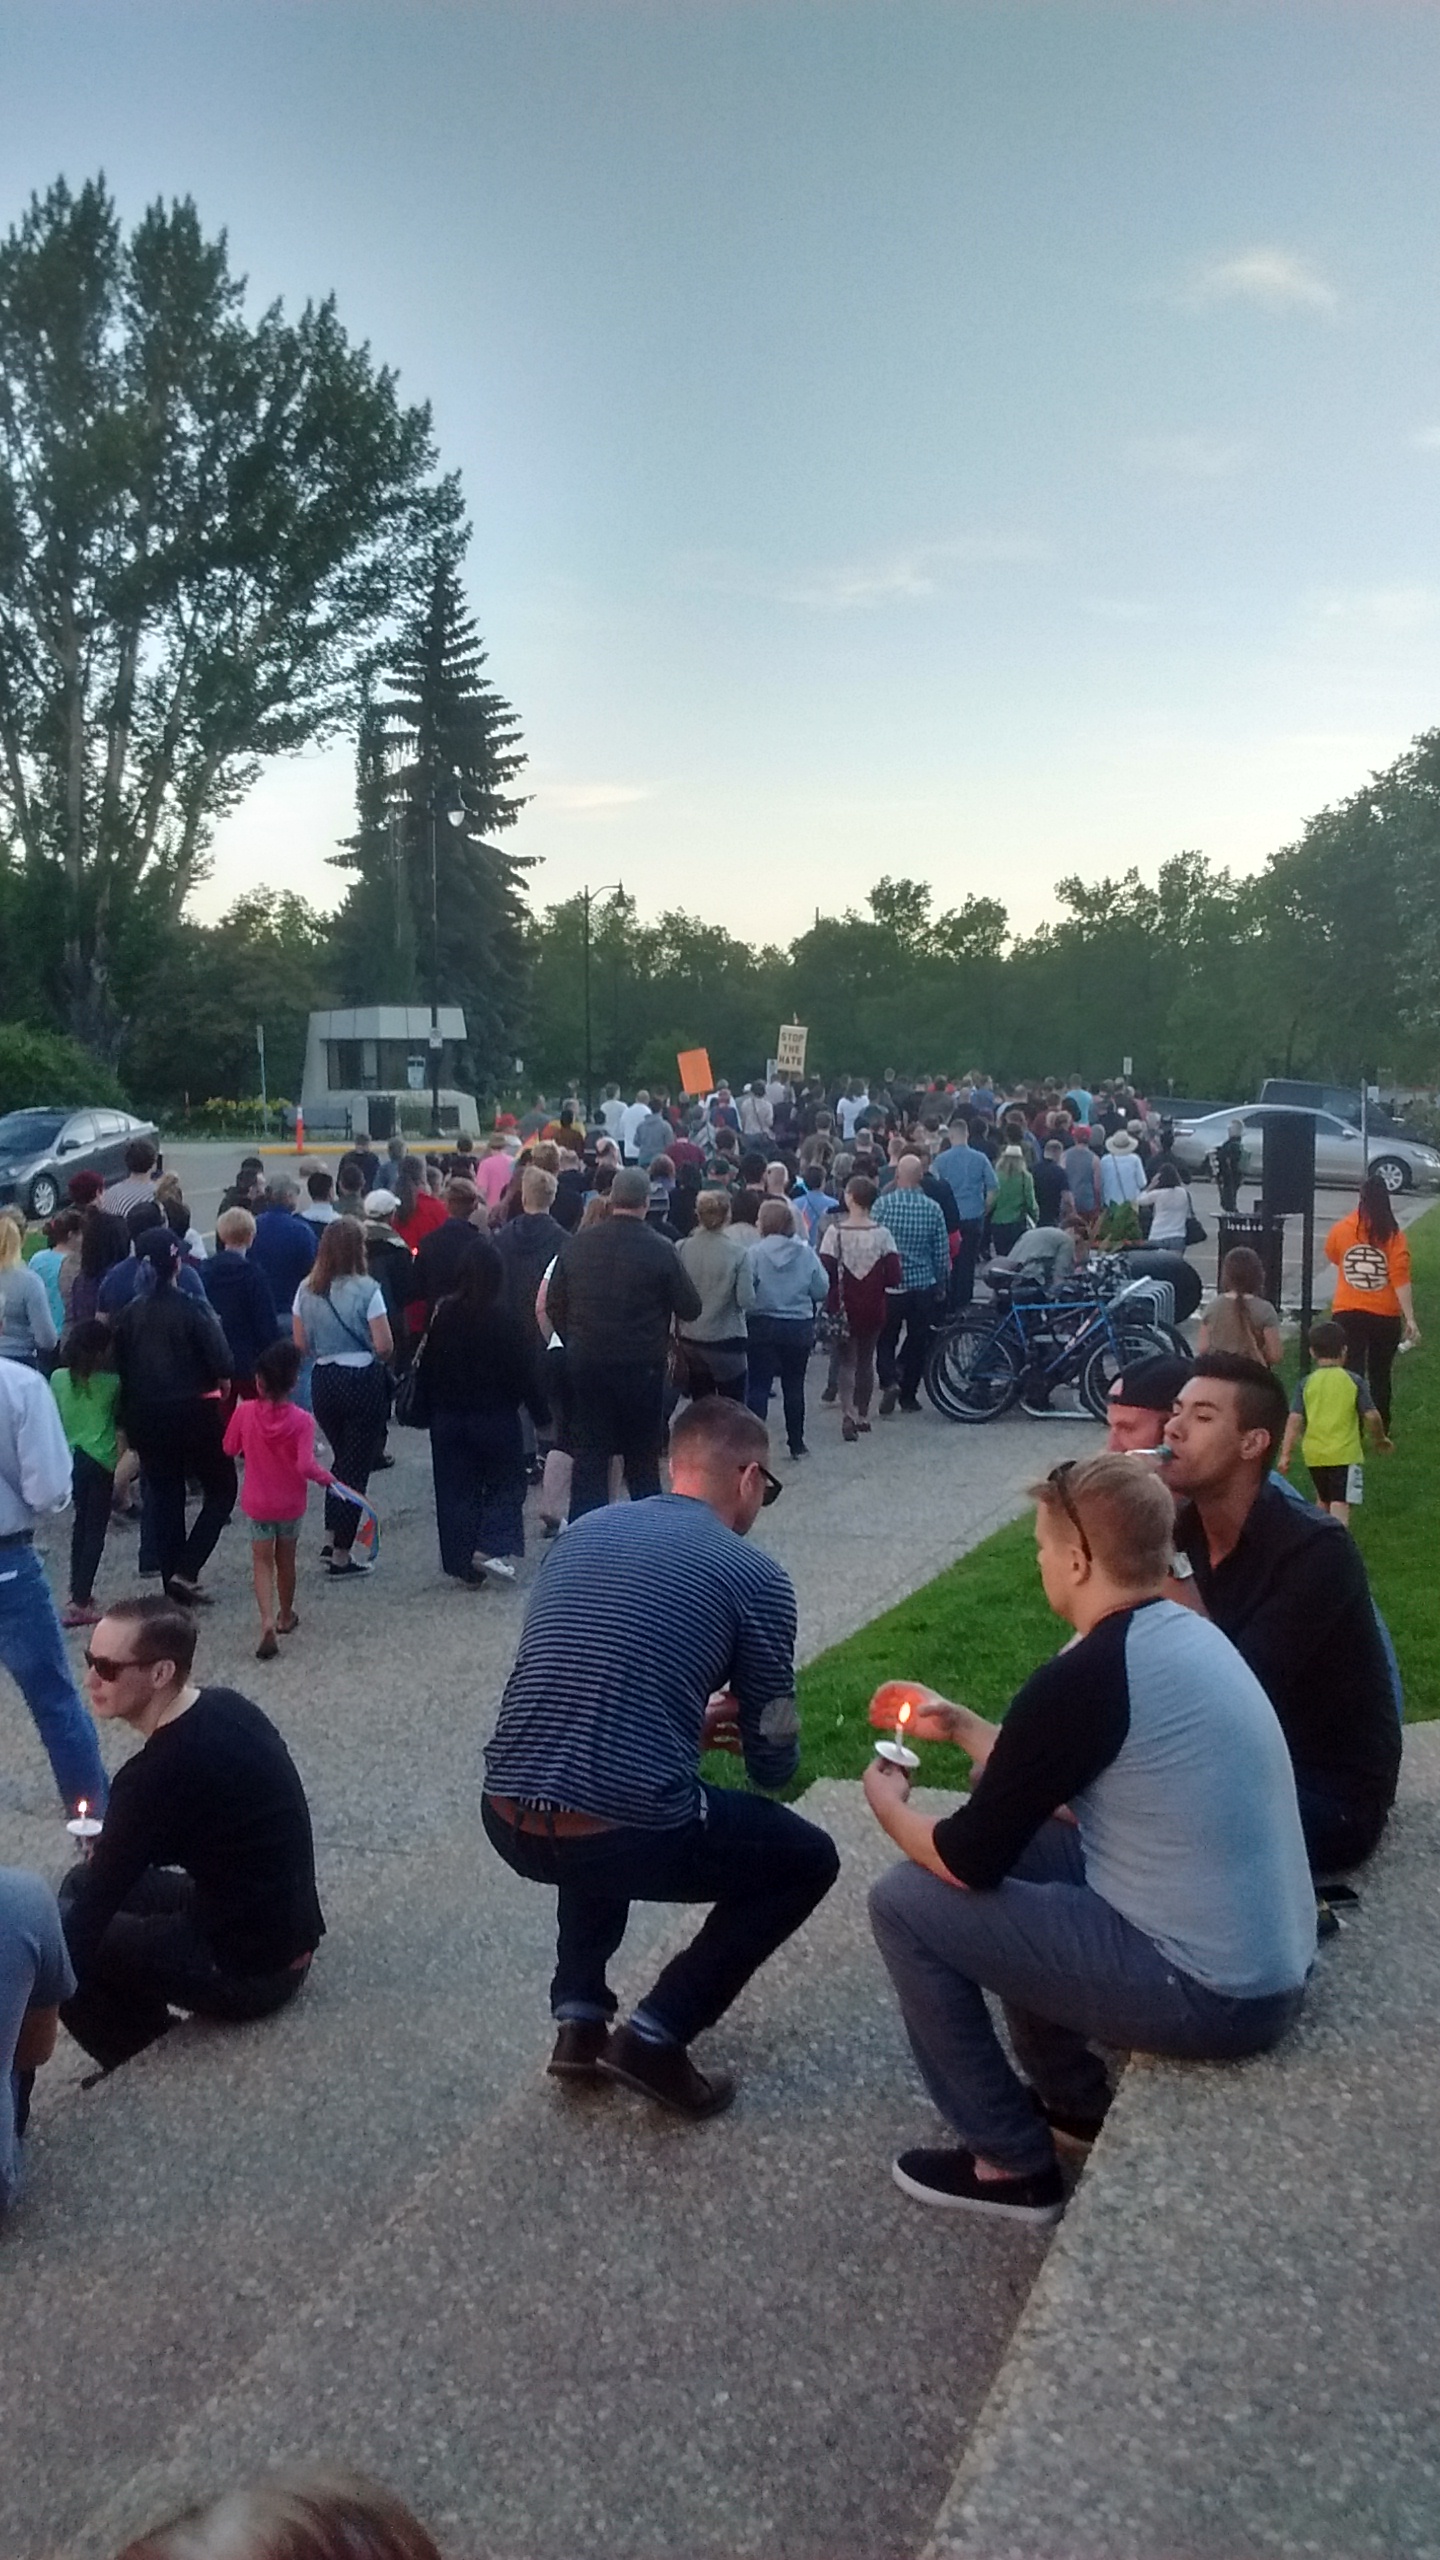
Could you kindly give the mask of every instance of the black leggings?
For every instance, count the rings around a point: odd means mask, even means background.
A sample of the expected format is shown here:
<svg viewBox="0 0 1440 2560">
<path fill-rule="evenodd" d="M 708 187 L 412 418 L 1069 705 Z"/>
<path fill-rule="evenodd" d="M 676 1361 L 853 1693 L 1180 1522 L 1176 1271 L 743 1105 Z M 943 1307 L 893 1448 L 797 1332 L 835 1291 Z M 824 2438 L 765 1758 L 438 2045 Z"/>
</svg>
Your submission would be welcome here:
<svg viewBox="0 0 1440 2560">
<path fill-rule="evenodd" d="M 1347 1365 L 1366 1380 L 1387 1435 L 1390 1423 L 1393 1363 L 1404 1331 L 1401 1317 L 1348 1309 L 1340 1312 L 1337 1319 L 1346 1335 Z"/>
<path fill-rule="evenodd" d="M 233 1510 L 238 1489 L 235 1463 L 224 1453 L 225 1407 L 218 1397 L 196 1397 L 168 1403 L 133 1407 L 126 1417 L 127 1435 L 139 1457 L 151 1500 L 156 1559 L 164 1583 L 176 1577 L 194 1583 L 212 1553 Z M 186 1535 L 186 1482 L 192 1475 L 200 1483 L 203 1506 Z"/>
<path fill-rule="evenodd" d="M 320 1360 L 315 1365 L 312 1380 L 313 1413 L 331 1446 L 334 1473 L 341 1483 L 362 1495 L 384 1444 L 389 1402 L 386 1371 L 378 1361 L 355 1367 L 334 1360 Z M 362 1515 L 332 1491 L 326 1491 L 325 1525 L 334 1550 L 343 1555 L 353 1542 Z"/>
</svg>

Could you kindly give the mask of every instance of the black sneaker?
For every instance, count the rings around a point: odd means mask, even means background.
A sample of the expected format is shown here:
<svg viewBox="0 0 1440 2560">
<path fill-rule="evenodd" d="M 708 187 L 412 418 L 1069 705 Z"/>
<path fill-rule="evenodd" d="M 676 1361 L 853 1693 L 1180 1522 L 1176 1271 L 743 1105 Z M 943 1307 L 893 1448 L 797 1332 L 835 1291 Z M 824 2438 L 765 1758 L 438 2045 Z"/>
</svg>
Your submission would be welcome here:
<svg viewBox="0 0 1440 2560">
<path fill-rule="evenodd" d="M 1094 2116 L 1074 2114 L 1052 2108 L 1037 2098 L 1038 2109 L 1050 2128 L 1057 2145 L 1076 2153 L 1088 2153 L 1103 2127 L 1105 2120 L 1104 2114 Z"/>
<path fill-rule="evenodd" d="M 893 1415 L 899 1400 L 898 1388 L 888 1387 L 882 1390 L 879 1401 L 878 1411 L 882 1418 L 888 1418 Z"/>
<path fill-rule="evenodd" d="M 604 2020 L 574 2019 L 559 2021 L 555 2044 L 547 2069 L 549 2075 L 562 2079 L 597 2082 L 602 2076 L 598 2068 L 609 2038 L 609 2028 Z"/>
<path fill-rule="evenodd" d="M 976 2173 L 973 2153 L 959 2147 L 951 2149 L 917 2149 L 901 2155 L 891 2164 L 894 2181 L 908 2196 L 936 2208 L 973 2210 L 1042 2227 L 1056 2222 L 1064 2209 L 1065 2193 L 1059 2170 L 1053 2166 L 1041 2173 L 997 2180 L 981 2180 Z"/>
<path fill-rule="evenodd" d="M 736 2092 L 732 2076 L 720 2071 L 704 2074 L 694 2065 L 685 2049 L 675 2044 L 661 2045 L 648 2042 L 627 2025 L 614 2030 L 597 2067 L 602 2074 L 637 2090 L 676 2112 L 698 2119 L 717 2114 L 729 2106 Z"/>
</svg>

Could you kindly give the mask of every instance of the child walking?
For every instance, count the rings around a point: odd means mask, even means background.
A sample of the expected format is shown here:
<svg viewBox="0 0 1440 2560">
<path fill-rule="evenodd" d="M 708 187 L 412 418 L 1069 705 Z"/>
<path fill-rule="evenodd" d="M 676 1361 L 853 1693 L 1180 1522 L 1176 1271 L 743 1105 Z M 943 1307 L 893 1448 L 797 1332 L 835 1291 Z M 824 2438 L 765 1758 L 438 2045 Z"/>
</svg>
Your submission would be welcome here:
<svg viewBox="0 0 1440 2560">
<path fill-rule="evenodd" d="M 1393 1448 L 1364 1378 L 1346 1367 L 1347 1345 L 1343 1328 L 1332 1320 L 1313 1325 L 1308 1339 L 1314 1366 L 1296 1387 L 1279 1462 L 1281 1471 L 1287 1473 L 1298 1441 L 1311 1479 L 1318 1505 L 1343 1524 L 1348 1526 L 1351 1506 L 1363 1500 L 1363 1429 L 1368 1429 L 1377 1449 L 1388 1452 Z"/>
<path fill-rule="evenodd" d="M 290 1400 L 300 1371 L 301 1354 L 294 1341 L 278 1340 L 262 1349 L 255 1361 L 255 1398 L 238 1402 L 225 1432 L 225 1453 L 245 1459 L 240 1505 L 251 1524 L 253 1581 L 262 1627 L 255 1658 L 269 1661 L 278 1655 L 278 1635 L 291 1633 L 298 1623 L 295 1601 L 297 1544 L 310 1481 L 330 1488 L 337 1480 L 315 1457 L 313 1416 Z"/>
<path fill-rule="evenodd" d="M 69 1601 L 62 1614 L 62 1625 L 74 1628 L 98 1623 L 103 1613 L 94 1603 L 92 1595 L 109 1524 L 117 1463 L 124 1445 L 116 1421 L 120 1382 L 112 1364 L 110 1326 L 93 1317 L 75 1324 L 67 1339 L 65 1364 L 53 1371 L 50 1382 L 72 1457 L 72 1524 Z"/>
</svg>

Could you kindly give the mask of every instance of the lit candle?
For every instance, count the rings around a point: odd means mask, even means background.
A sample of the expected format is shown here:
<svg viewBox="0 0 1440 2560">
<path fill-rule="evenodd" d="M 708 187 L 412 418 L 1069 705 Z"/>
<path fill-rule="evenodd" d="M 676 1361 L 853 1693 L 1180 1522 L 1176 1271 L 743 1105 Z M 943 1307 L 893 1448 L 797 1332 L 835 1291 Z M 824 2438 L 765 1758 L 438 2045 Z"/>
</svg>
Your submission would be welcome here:
<svg viewBox="0 0 1440 2560">
<path fill-rule="evenodd" d="M 900 1739 L 913 1714 L 914 1702 L 910 1696 L 902 1696 L 896 1711 L 895 1739 L 880 1741 L 876 1747 L 877 1755 L 894 1765 L 911 1770 L 919 1769 L 919 1757 Z"/>
<path fill-rule="evenodd" d="M 89 1814 L 87 1799 L 79 1799 L 77 1815 L 67 1820 L 66 1829 L 75 1841 L 82 1857 L 89 1857 L 91 1846 L 102 1830 L 101 1820 Z"/>
</svg>

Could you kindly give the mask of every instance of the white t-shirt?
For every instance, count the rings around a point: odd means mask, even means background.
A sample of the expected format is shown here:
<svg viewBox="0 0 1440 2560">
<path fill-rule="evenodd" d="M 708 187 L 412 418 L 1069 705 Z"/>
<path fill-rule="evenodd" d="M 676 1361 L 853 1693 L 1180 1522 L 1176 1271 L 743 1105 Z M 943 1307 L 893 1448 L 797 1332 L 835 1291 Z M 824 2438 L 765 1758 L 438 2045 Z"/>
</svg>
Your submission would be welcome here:
<svg viewBox="0 0 1440 2560">
<path fill-rule="evenodd" d="M 634 1160 L 636 1135 L 640 1126 L 651 1114 L 652 1105 L 648 1102 L 633 1102 L 623 1108 L 620 1121 L 619 1136 L 622 1152 L 627 1159 Z"/>
<path fill-rule="evenodd" d="M 857 1121 L 861 1113 L 869 1108 L 870 1099 L 867 1091 L 863 1091 L 857 1096 L 842 1095 L 837 1105 L 837 1115 L 842 1134 L 847 1144 L 853 1141 Z"/>
<path fill-rule="evenodd" d="M 1190 1211 L 1190 1196 L 1186 1186 L 1168 1186 L 1155 1192 L 1153 1199 L 1153 1215 L 1148 1237 L 1149 1245 L 1157 1247 L 1175 1244 L 1183 1250 Z"/>
<path fill-rule="evenodd" d="M 618 1144 L 626 1115 L 627 1107 L 619 1097 L 608 1098 L 602 1103 L 600 1113 L 607 1135 Z"/>
</svg>

